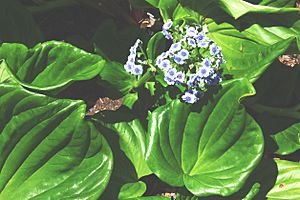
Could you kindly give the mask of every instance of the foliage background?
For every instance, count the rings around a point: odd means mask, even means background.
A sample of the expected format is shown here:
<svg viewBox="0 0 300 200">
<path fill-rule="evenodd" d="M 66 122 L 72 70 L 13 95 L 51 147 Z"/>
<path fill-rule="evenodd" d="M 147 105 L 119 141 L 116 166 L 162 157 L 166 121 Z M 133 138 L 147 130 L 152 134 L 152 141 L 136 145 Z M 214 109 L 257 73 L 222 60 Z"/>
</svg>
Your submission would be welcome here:
<svg viewBox="0 0 300 200">
<path fill-rule="evenodd" d="M 268 6 L 268 9 L 243 4 L 242 1 L 217 1 L 151 0 L 147 2 L 139 0 L 113 0 L 109 1 L 79 0 L 0 0 L 0 43 L 20 43 L 27 46 L 3 44 L 0 49 L 0 59 L 5 59 L 0 68 L 0 82 L 11 81 L 9 77 L 14 73 L 15 80 L 30 90 L 46 95 L 47 103 L 54 102 L 51 98 L 70 99 L 70 102 L 56 102 L 62 108 L 66 108 L 65 115 L 76 112 L 76 120 L 81 120 L 86 105 L 91 108 L 99 97 L 119 98 L 132 89 L 134 80 L 118 70 L 126 60 L 128 50 L 138 37 L 146 42 L 155 32 L 159 31 L 164 19 L 171 18 L 175 20 L 187 17 L 198 20 L 204 15 L 207 19 L 211 38 L 221 45 L 227 62 L 225 72 L 236 78 L 246 78 L 253 84 L 256 91 L 256 96 L 246 98 L 243 102 L 247 111 L 257 122 L 262 129 L 264 136 L 264 153 L 261 161 L 240 191 L 228 197 L 211 196 L 202 199 L 242 199 L 248 195 L 249 199 L 265 199 L 269 191 L 274 188 L 268 195 L 268 199 L 297 199 L 300 195 L 297 191 L 299 179 L 299 143 L 300 115 L 299 110 L 300 94 L 298 88 L 300 78 L 299 67 L 290 68 L 278 61 L 277 57 L 282 54 L 291 54 L 299 52 L 300 36 L 299 10 L 293 10 L 297 1 L 289 0 L 274 1 L 270 0 L 259 1 L 253 0 L 249 3 Z M 114 155 L 115 167 L 107 188 L 102 197 L 104 199 L 119 199 L 138 198 L 142 196 L 152 196 L 164 192 L 178 192 L 185 196 L 193 196 L 184 188 L 172 187 L 161 181 L 154 175 L 148 175 L 151 173 L 144 161 L 134 161 L 134 156 L 129 156 L 131 148 L 135 148 L 138 142 L 134 142 L 134 147 L 127 147 L 128 143 L 118 143 L 119 138 L 111 131 L 98 124 L 97 131 L 90 127 L 90 138 L 100 131 L 106 138 Z M 32 60 L 49 49 L 56 49 L 58 58 L 58 67 L 64 63 L 80 59 L 79 66 L 94 66 L 92 71 L 77 70 L 73 77 L 68 72 L 57 80 L 47 79 L 56 75 L 47 73 L 38 80 L 32 83 L 33 77 L 16 66 L 27 66 L 26 61 L 30 54 Z M 130 124 L 129 127 L 146 127 L 148 110 L 154 103 L 148 92 L 138 90 L 140 99 L 149 99 L 149 101 L 137 101 L 130 113 L 141 120 L 141 124 L 137 123 Z M 4 97 L 7 91 L 13 92 L 19 89 L 1 85 L 1 131 L 10 113 L 3 108 L 11 106 Z M 93 120 L 124 121 L 124 113 L 129 112 L 128 108 L 122 107 L 118 114 L 107 113 L 105 119 L 99 115 Z M 146 12 L 150 12 L 159 19 L 151 29 L 140 29 L 139 21 L 147 17 Z M 19 184 L 13 185 L 10 189 L 1 193 L 0 198 L 5 199 Z M 56 43 L 49 42 L 46 48 L 36 44 L 53 40 L 60 41 L 57 50 Z M 82 50 L 71 55 L 69 61 L 63 59 L 73 51 L 74 46 Z M 124 127 L 120 124 L 110 128 L 118 132 L 124 132 Z M 24 90 L 15 93 L 15 98 L 28 95 Z M 1 138 L 2 158 L 6 155 L 4 149 L 4 139 Z M 1 172 L 1 179 L 8 177 L 6 170 L 7 166 Z M 287 187 L 283 188 L 279 185 L 288 176 Z M 126 175 L 122 174 L 116 166 L 128 169 Z M 38 105 L 45 103 L 36 95 Z M 124 135 L 122 141 L 133 142 Z M 36 73 L 39 74 L 38 64 L 31 68 L 37 69 Z M 133 94 L 128 101 L 132 101 L 137 97 Z M 91 125 L 80 121 L 82 127 Z M 105 156 L 112 153 L 104 149 Z M 3 70 L 7 64 L 10 72 Z M 107 169 L 113 166 L 107 161 Z M 125 115 L 127 121 L 133 117 Z M 260 183 L 259 193 L 256 184 L 255 183 Z M 291 174 L 285 175 L 290 167 Z M 134 183 L 125 187 L 124 183 Z M 24 191 L 16 191 L 16 196 Z M 64 115 L 58 111 L 55 115 Z M 50 61 L 41 59 L 42 63 Z M 100 144 L 102 139 L 95 140 Z M 31 185 L 27 189 L 29 195 Z M 60 54 L 62 48 L 65 54 Z M 278 157 L 283 160 L 273 160 Z M 37 180 L 42 180 L 43 174 Z M 69 65 L 70 69 L 76 66 Z M 104 59 L 103 63 L 97 61 Z M 123 192 L 119 193 L 121 186 Z M 15 61 L 15 57 L 21 58 Z M 96 75 L 100 74 L 101 79 Z M 81 138 L 84 144 L 85 139 Z M 150 197 L 155 199 L 160 197 Z"/>
</svg>

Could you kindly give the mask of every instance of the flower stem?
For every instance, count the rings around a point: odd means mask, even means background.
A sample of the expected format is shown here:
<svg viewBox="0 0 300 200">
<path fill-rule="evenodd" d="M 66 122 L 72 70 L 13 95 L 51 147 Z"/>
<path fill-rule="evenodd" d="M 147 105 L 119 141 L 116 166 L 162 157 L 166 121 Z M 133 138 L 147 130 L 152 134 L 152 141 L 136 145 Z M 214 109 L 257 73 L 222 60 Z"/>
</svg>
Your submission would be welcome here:
<svg viewBox="0 0 300 200">
<path fill-rule="evenodd" d="M 150 68 L 147 69 L 146 73 L 142 76 L 140 78 L 136 83 L 135 86 L 136 88 L 141 86 L 153 77 L 154 77 L 155 73 L 155 68 L 153 69 L 154 66 L 151 66 L 150 64 Z"/>
</svg>

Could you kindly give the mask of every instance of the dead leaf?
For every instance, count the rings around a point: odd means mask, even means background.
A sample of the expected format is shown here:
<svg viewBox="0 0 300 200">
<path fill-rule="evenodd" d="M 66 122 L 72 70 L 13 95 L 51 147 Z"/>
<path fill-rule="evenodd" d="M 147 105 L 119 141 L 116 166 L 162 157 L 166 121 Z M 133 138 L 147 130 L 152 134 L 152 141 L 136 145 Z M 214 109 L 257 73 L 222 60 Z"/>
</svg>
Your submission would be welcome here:
<svg viewBox="0 0 300 200">
<path fill-rule="evenodd" d="M 102 111 L 115 111 L 117 110 L 123 105 L 124 97 L 114 100 L 107 97 L 103 97 L 105 98 L 100 98 L 96 101 L 95 105 L 91 108 L 89 110 L 86 114 L 86 116 L 92 116 Z"/>
<path fill-rule="evenodd" d="M 138 23 L 139 23 L 141 29 L 150 28 L 153 26 L 154 26 L 154 25 L 157 20 L 152 14 L 148 12 L 148 14 L 147 12 L 148 17 L 140 20 Z"/>
<path fill-rule="evenodd" d="M 298 64 L 300 64 L 300 54 L 292 54 L 290 55 L 282 55 L 278 57 L 278 60 L 282 63 L 286 65 L 286 66 L 293 67 Z"/>
</svg>

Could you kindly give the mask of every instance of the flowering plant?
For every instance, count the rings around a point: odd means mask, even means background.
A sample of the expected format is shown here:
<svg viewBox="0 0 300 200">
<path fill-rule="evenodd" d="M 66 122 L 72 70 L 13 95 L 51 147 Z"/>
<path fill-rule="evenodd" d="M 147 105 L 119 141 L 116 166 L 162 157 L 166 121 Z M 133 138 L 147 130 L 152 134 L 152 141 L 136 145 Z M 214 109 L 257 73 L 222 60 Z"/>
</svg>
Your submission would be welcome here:
<svg viewBox="0 0 300 200">
<path fill-rule="evenodd" d="M 182 89 L 184 94 L 180 97 L 184 102 L 192 104 L 197 102 L 202 97 L 208 89 L 219 84 L 222 80 L 222 72 L 220 66 L 224 61 L 221 48 L 212 40 L 206 36 L 207 32 L 207 27 L 196 24 L 186 25 L 187 24 L 176 25 L 169 19 L 162 27 L 162 32 L 165 38 L 171 42 L 168 50 L 161 53 L 155 60 L 155 67 L 158 72 L 163 74 L 164 78 L 164 82 L 168 85 L 175 85 Z M 142 42 L 139 38 L 130 49 L 130 54 L 124 67 L 127 72 L 139 76 L 143 74 L 143 65 L 147 66 L 149 63 L 146 59 L 147 57 L 142 49 Z"/>
</svg>

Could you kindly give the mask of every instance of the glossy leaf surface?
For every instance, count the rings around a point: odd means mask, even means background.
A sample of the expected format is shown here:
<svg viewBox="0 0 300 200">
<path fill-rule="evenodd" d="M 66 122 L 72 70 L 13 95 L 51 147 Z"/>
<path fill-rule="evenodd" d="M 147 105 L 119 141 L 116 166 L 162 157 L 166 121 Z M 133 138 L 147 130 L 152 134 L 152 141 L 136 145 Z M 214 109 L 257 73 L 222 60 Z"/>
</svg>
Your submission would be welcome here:
<svg viewBox="0 0 300 200">
<path fill-rule="evenodd" d="M 275 141 L 277 144 L 279 148 L 276 152 L 277 153 L 281 155 L 286 155 L 294 152 L 300 149 L 300 123 L 297 123 L 282 131 L 272 136 L 272 137 Z"/>
<path fill-rule="evenodd" d="M 145 183 L 141 181 L 134 183 L 128 183 L 122 186 L 122 187 L 119 194 L 118 199 L 122 200 L 131 199 L 135 198 L 140 197 L 145 193 L 147 188 Z"/>
<path fill-rule="evenodd" d="M 287 13 L 299 13 L 299 9 L 296 8 L 290 5 L 288 6 L 290 7 L 285 7 L 284 5 L 280 5 L 272 4 L 272 2 L 267 3 L 266 0 L 264 4 L 265 5 L 253 4 L 243 0 L 213 0 L 209 1 L 201 0 L 193 0 L 189 1 L 183 0 L 179 0 L 182 4 L 189 7 L 201 12 L 207 13 L 208 11 L 212 11 L 212 9 L 215 13 L 217 9 L 220 8 L 230 15 L 236 19 L 248 13 L 264 13 L 268 14 L 276 13 L 274 14 Z"/>
<path fill-rule="evenodd" d="M 271 200 L 296 200 L 300 199 L 300 163 L 283 160 L 276 160 L 276 161 L 278 168 L 278 176 L 275 184 L 273 188 L 267 195 L 268 199 Z"/>
<path fill-rule="evenodd" d="M 14 78 L 18 82 L 22 85 L 28 88 L 45 91 L 52 90 L 57 90 L 70 84 L 74 81 L 87 80 L 97 76 L 103 68 L 105 62 L 102 57 L 88 53 L 69 44 L 56 41 L 52 41 L 39 44 L 37 44 L 34 48 L 30 49 L 21 44 L 7 43 L 2 44 L 0 48 L 0 59 L 5 60 L 9 72 Z"/>
<path fill-rule="evenodd" d="M 122 122 L 110 125 L 108 126 L 111 128 L 119 135 L 120 148 L 126 155 L 127 156 L 134 166 L 137 174 L 139 178 L 152 173 L 149 169 L 146 163 L 145 158 L 146 146 L 145 148 L 146 133 L 139 120 L 135 119 L 135 120 L 128 122 Z"/>
<path fill-rule="evenodd" d="M 86 107 L 82 101 L 60 100 L 29 92 L 18 86 L 6 84 L 0 84 L 0 199 L 6 200 L 45 199 L 61 199 L 65 198 L 72 199 L 98 199 L 108 183 L 112 172 L 112 152 L 106 141 L 103 137 L 90 122 L 84 120 Z"/>
<path fill-rule="evenodd" d="M 251 84 L 245 79 L 240 79 L 227 82 L 222 85 L 222 89 L 210 98 L 207 103 L 201 106 L 192 107 L 177 100 L 160 107 L 153 111 L 149 117 L 148 132 L 148 144 L 146 158 L 147 163 L 150 169 L 162 180 L 173 186 L 184 186 L 192 193 L 199 196 L 206 196 L 215 194 L 227 196 L 237 191 L 241 188 L 248 177 L 258 163 L 262 155 L 264 143 L 261 129 L 258 125 L 240 104 L 240 99 L 245 96 L 254 95 L 255 91 Z"/>
<path fill-rule="evenodd" d="M 285 52 L 295 38 L 300 32 L 295 30 L 282 27 L 273 27 L 266 29 L 258 25 L 254 25 L 242 32 L 238 31 L 235 27 L 227 23 L 223 23 L 219 25 L 211 20 L 208 23 L 209 33 L 209 37 L 219 45 L 222 47 L 222 52 L 226 61 L 225 67 L 225 72 L 232 75 L 236 78 L 247 77 L 252 83 L 259 78 L 267 68 L 277 57 Z M 285 32 L 288 34 L 279 34 L 280 31 Z"/>
<path fill-rule="evenodd" d="M 6 64 L 3 60 L 1 61 L 0 62 L 0 83 L 2 83 L 9 79 L 10 77 L 9 73 L 8 73 L 6 68 Z"/>
<path fill-rule="evenodd" d="M 277 25 L 272 20 L 272 25 L 265 27 L 258 24 L 250 24 L 250 27 L 243 31 L 238 30 L 238 26 L 231 25 L 232 22 L 230 18 L 227 22 L 222 23 L 217 20 L 207 19 L 204 23 L 208 25 L 209 32 L 208 36 L 216 42 L 222 48 L 226 64 L 224 64 L 225 73 L 232 75 L 235 78 L 239 78 L 246 77 L 252 82 L 256 81 L 276 58 L 287 50 L 293 41 L 298 41 L 298 48 L 299 46 L 300 24 L 299 20 L 293 23 L 292 27 L 286 27 Z M 167 17 L 163 16 L 165 21 L 170 18 L 174 20 L 181 20 L 183 19 L 198 22 L 202 20 L 201 13 L 204 17 L 208 13 L 215 12 L 214 17 L 224 20 L 224 13 L 220 12 L 220 5 L 215 1 L 207 1 L 200 3 L 200 1 L 180 1 L 181 4 L 173 0 L 171 4 L 175 6 L 168 6 L 164 4 L 164 1 L 151 1 L 153 5 L 160 9 L 162 13 L 168 13 Z M 230 7 L 242 10 L 235 3 L 226 1 Z M 288 8 L 289 11 L 291 9 L 293 13 L 296 12 L 295 8 Z M 264 2 L 264 5 L 271 4 L 273 2 Z M 279 9 L 274 7 L 274 12 Z M 201 12 L 204 7 L 205 12 L 205 13 Z M 244 1 L 238 1 L 244 4 Z M 196 13 L 194 10 L 198 11 L 200 13 Z M 272 19 L 271 17 L 265 20 Z M 283 1 L 282 4 L 286 5 Z"/>
</svg>

